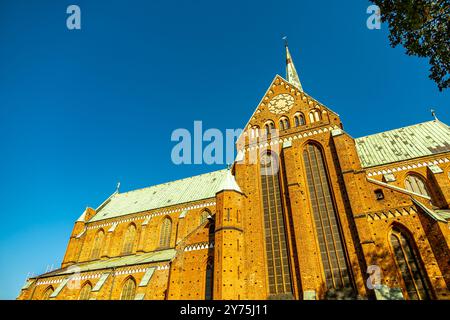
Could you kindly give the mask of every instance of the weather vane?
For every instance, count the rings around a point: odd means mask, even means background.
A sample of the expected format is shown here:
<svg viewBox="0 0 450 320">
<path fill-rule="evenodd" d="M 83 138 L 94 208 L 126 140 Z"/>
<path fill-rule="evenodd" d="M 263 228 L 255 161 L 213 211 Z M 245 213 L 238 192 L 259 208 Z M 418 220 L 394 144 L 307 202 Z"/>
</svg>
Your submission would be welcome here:
<svg viewBox="0 0 450 320">
<path fill-rule="evenodd" d="M 432 116 L 436 119 L 434 120 L 439 120 L 437 118 L 436 111 L 433 109 L 431 109 L 431 112 Z"/>
<path fill-rule="evenodd" d="M 287 48 L 288 44 L 288 37 L 287 36 L 283 36 L 283 38 L 281 38 L 285 41 L 285 45 Z"/>
</svg>

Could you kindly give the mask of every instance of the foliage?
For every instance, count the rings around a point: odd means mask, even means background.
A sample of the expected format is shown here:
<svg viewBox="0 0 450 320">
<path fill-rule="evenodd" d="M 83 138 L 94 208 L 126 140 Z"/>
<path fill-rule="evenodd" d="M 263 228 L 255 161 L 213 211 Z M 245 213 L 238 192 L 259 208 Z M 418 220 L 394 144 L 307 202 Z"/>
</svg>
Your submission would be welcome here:
<svg viewBox="0 0 450 320">
<path fill-rule="evenodd" d="M 428 57 L 431 66 L 429 78 L 436 82 L 440 91 L 450 86 L 450 0 L 369 0 L 380 7 L 381 13 L 381 22 L 388 22 L 390 34 L 389 38 L 392 48 L 400 45 L 404 46 L 408 55 L 415 55 L 421 57 Z"/>
</svg>

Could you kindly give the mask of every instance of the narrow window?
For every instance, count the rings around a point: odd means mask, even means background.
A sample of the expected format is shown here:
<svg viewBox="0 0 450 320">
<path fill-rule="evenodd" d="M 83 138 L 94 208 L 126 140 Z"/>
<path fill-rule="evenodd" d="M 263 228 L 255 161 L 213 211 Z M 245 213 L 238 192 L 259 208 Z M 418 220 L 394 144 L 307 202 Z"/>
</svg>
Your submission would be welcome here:
<svg viewBox="0 0 450 320">
<path fill-rule="evenodd" d="M 399 229 L 394 227 L 391 233 L 390 239 L 396 262 L 401 274 L 409 299 L 414 300 L 430 299 L 429 288 L 424 271 L 419 261 L 417 252 L 411 241 Z"/>
<path fill-rule="evenodd" d="M 160 247 L 162 248 L 166 248 L 170 246 L 171 230 L 172 226 L 172 222 L 169 218 L 165 218 L 163 221 L 161 228 L 160 241 Z"/>
<path fill-rule="evenodd" d="M 300 125 L 299 116 L 294 116 L 294 123 L 295 127 L 301 126 Z"/>
<path fill-rule="evenodd" d="M 310 195 L 311 207 L 314 219 L 315 227 L 318 240 L 327 289 L 338 289 L 351 286 L 340 233 L 337 223 L 336 213 L 329 184 L 323 155 L 321 150 L 314 144 L 308 144 L 305 149 L 303 155 L 306 171 L 306 176 Z"/>
<path fill-rule="evenodd" d="M 299 117 L 299 121 L 300 125 L 305 125 L 306 123 L 305 119 L 302 113 L 301 115 L 300 113 Z"/>
<path fill-rule="evenodd" d="M 275 130 L 275 126 L 273 122 L 270 122 L 270 128 L 271 130 Z"/>
<path fill-rule="evenodd" d="M 321 118 L 320 114 L 318 110 L 316 110 L 315 109 L 314 114 L 315 121 L 320 121 L 321 119 Z"/>
<path fill-rule="evenodd" d="M 133 252 L 133 248 L 135 240 L 136 234 L 136 227 L 134 224 L 130 224 L 127 229 L 125 234 L 123 246 L 122 254 L 130 254 Z"/>
<path fill-rule="evenodd" d="M 125 283 L 122 290 L 121 296 L 121 300 L 134 300 L 135 296 L 136 286 L 136 284 L 133 278 L 129 278 Z"/>
<path fill-rule="evenodd" d="M 255 126 L 251 129 L 250 137 L 251 141 L 255 141 L 259 136 L 259 127 Z"/>
<path fill-rule="evenodd" d="M 260 163 L 264 216 L 265 241 L 266 249 L 267 265 L 269 289 L 270 295 L 292 293 L 291 279 L 285 231 L 285 226 L 283 209 L 281 195 L 278 158 L 272 153 L 267 153 L 261 156 L 261 165 Z"/>
<path fill-rule="evenodd" d="M 289 129 L 290 127 L 289 119 L 285 118 L 284 121 L 284 126 L 285 130 Z"/>
<path fill-rule="evenodd" d="M 214 263 L 213 259 L 209 259 L 207 265 L 206 269 L 205 284 L 205 300 L 212 300 L 213 298 L 213 283 L 214 267 Z"/>
<path fill-rule="evenodd" d="M 266 135 L 269 136 L 272 134 L 275 129 L 275 125 L 273 121 L 269 121 L 271 122 L 266 123 L 265 127 Z"/>
<path fill-rule="evenodd" d="M 314 123 L 315 122 L 314 113 L 312 112 L 309 113 L 310 123 Z"/>
<path fill-rule="evenodd" d="M 99 258 L 103 247 L 104 240 L 105 234 L 103 230 L 99 230 L 96 235 L 94 241 L 92 250 L 91 255 L 91 259 L 94 260 Z"/>
<path fill-rule="evenodd" d="M 254 126 L 255 135 L 257 139 L 259 137 L 259 133 L 260 129 L 257 125 L 255 128 Z"/>
<path fill-rule="evenodd" d="M 279 124 L 280 130 L 285 130 L 285 127 L 283 119 L 281 119 L 280 121 L 279 119 Z"/>
<path fill-rule="evenodd" d="M 82 288 L 80 292 L 79 299 L 80 300 L 89 300 L 92 289 L 92 287 L 90 283 L 88 281 Z"/>
</svg>

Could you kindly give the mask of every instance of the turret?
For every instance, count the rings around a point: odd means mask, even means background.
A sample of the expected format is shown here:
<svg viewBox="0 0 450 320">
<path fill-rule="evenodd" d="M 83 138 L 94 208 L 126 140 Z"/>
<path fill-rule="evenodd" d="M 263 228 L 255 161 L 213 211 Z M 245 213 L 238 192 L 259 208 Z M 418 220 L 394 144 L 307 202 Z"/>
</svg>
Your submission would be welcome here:
<svg viewBox="0 0 450 320">
<path fill-rule="evenodd" d="M 243 231 L 242 215 L 243 213 L 243 194 L 230 170 L 229 170 L 222 186 L 216 194 L 215 236 L 214 277 L 214 287 L 213 298 L 218 300 L 237 299 L 241 299 L 243 289 L 242 265 Z"/>
</svg>

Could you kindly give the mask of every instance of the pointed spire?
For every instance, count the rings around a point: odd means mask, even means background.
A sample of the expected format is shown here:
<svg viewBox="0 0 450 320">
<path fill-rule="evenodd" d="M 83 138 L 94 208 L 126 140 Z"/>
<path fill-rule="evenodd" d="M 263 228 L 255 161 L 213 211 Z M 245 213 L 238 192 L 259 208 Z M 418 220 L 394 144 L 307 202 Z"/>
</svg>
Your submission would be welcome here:
<svg viewBox="0 0 450 320">
<path fill-rule="evenodd" d="M 287 37 L 282 37 L 285 41 L 286 55 L 286 80 L 303 92 L 303 89 L 297 72 L 294 64 L 289 50 L 288 45 Z"/>
</svg>

